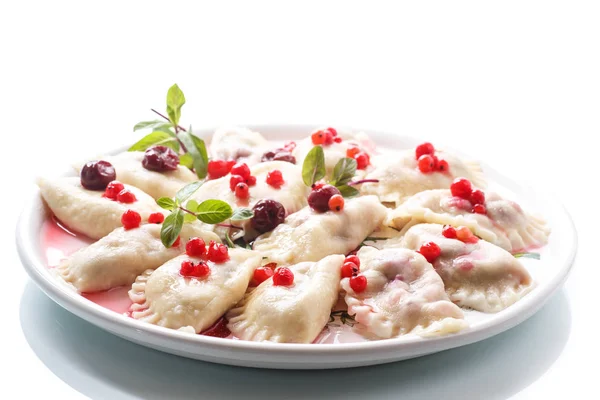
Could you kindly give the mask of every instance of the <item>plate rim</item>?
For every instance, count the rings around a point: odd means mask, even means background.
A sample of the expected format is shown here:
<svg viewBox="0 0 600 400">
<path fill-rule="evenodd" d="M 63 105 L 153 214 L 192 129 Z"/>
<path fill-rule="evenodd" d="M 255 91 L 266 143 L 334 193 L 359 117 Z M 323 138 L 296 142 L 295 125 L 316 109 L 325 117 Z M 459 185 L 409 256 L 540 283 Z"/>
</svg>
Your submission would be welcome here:
<svg viewBox="0 0 600 400">
<path fill-rule="evenodd" d="M 256 342 L 225 339 L 186 333 L 138 321 L 102 307 L 86 299 L 60 282 L 44 264 L 40 249 L 36 249 L 36 239 L 31 232 L 36 216 L 44 206 L 37 187 L 28 194 L 16 227 L 16 244 L 21 263 L 30 277 L 43 292 L 62 307 L 93 324 L 112 333 L 138 343 L 154 344 L 159 347 L 161 342 L 166 348 L 162 351 L 177 351 L 177 346 L 196 346 L 200 349 L 209 347 L 215 352 L 240 351 L 254 354 L 286 356 L 321 357 L 355 357 L 368 353 L 369 357 L 387 355 L 390 360 L 398 359 L 398 353 L 416 353 L 411 357 L 470 344 L 496 335 L 519 324 L 537 312 L 562 285 L 572 270 L 578 247 L 577 233 L 572 217 L 562 203 L 548 192 L 534 185 L 533 192 L 551 200 L 564 215 L 569 226 L 571 242 L 568 247 L 569 251 L 559 263 L 563 266 L 545 285 L 504 310 L 492 321 L 485 321 L 476 329 L 469 328 L 454 334 L 431 338 L 405 337 L 354 343 L 326 344 L 300 344 Z M 298 124 L 251 124 L 244 127 L 261 132 L 284 130 L 310 132 L 320 125 Z M 359 132 L 364 132 L 373 137 L 394 137 L 401 141 L 417 142 L 417 137 L 371 129 L 339 128 Z M 495 175 L 502 177 L 503 181 L 522 188 L 522 182 L 510 178 L 480 160 L 485 172 L 493 171 Z M 227 358 L 220 361 L 228 364 L 257 366 L 240 359 Z M 266 364 L 303 364 L 298 360 L 277 360 Z M 215 131 L 213 127 L 193 130 L 203 137 Z M 358 362 L 330 360 L 334 364 L 364 365 Z M 201 359 L 201 354 L 195 352 L 184 356 Z M 457 154 L 464 153 L 443 145 Z M 124 151 L 120 146 L 112 152 Z M 324 363 L 323 368 L 332 368 Z M 373 363 L 387 362 L 382 360 Z M 131 337 L 138 334 L 138 338 Z M 208 359 L 210 354 L 205 354 Z M 292 368 L 302 367 L 297 365 Z"/>
</svg>

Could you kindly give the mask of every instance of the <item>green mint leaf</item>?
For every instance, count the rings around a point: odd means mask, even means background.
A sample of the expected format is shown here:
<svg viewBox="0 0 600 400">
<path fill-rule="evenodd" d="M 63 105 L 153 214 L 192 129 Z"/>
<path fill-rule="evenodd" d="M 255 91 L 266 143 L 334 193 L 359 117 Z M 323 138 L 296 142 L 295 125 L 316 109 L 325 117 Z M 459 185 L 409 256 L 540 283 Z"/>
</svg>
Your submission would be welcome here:
<svg viewBox="0 0 600 400">
<path fill-rule="evenodd" d="M 330 183 L 335 186 L 339 186 L 346 185 L 354 176 L 356 172 L 357 164 L 356 160 L 349 158 L 341 158 L 335 166 L 333 173 L 333 178 Z"/>
<path fill-rule="evenodd" d="M 184 213 L 184 223 L 190 223 L 196 220 L 196 216 L 192 214 L 185 212 Z"/>
<path fill-rule="evenodd" d="M 512 255 L 516 258 L 530 258 L 538 260 L 541 258 L 539 253 L 527 252 L 524 252 L 520 253 L 516 253 Z"/>
<path fill-rule="evenodd" d="M 324 177 L 326 173 L 324 153 L 322 146 L 315 146 L 310 150 L 305 159 L 303 163 L 302 170 L 302 176 L 304 183 L 308 186 L 312 186 L 316 182 Z"/>
<path fill-rule="evenodd" d="M 190 133 L 191 131 L 191 126 L 189 132 L 182 132 L 179 134 L 179 138 L 185 146 L 192 159 L 192 163 L 195 171 L 199 179 L 203 179 L 207 176 L 208 156 L 205 144 L 203 140 Z"/>
<path fill-rule="evenodd" d="M 172 127 L 172 125 L 162 120 L 155 120 L 153 121 L 146 121 L 140 122 L 134 126 L 133 130 L 135 131 L 143 129 L 147 129 L 151 128 L 154 130 L 162 131 L 166 131 Z"/>
<path fill-rule="evenodd" d="M 176 208 L 177 206 L 174 200 L 170 198 L 166 197 L 162 197 L 156 200 L 156 201 L 159 206 L 164 209 L 168 210 L 172 210 Z"/>
<path fill-rule="evenodd" d="M 192 199 L 187 202 L 185 206 L 186 209 L 195 213 L 198 207 L 198 203 L 197 201 Z"/>
<path fill-rule="evenodd" d="M 226 243 L 228 247 L 232 248 L 236 247 L 236 246 L 231 238 L 229 230 L 228 230 L 225 235 Z"/>
<path fill-rule="evenodd" d="M 166 101 L 167 103 L 167 113 L 170 120 L 174 127 L 178 125 L 181 113 L 181 108 L 185 103 L 185 97 L 183 93 L 176 83 L 169 88 Z"/>
<path fill-rule="evenodd" d="M 193 160 L 192 156 L 188 153 L 184 153 L 186 154 L 180 155 L 180 165 L 184 166 L 190 169 L 194 168 L 193 167 Z"/>
<path fill-rule="evenodd" d="M 340 185 L 342 186 L 337 186 L 337 188 L 341 193 L 343 197 L 347 198 L 351 198 L 356 196 L 359 195 L 359 191 L 355 188 L 351 186 L 345 185 Z"/>
<path fill-rule="evenodd" d="M 220 200 L 210 199 L 211 200 L 206 200 L 199 204 L 197 208 L 197 218 L 201 221 L 208 224 L 215 224 L 220 223 L 228 219 L 232 216 L 233 212 L 230 205 L 225 202 Z"/>
<path fill-rule="evenodd" d="M 183 225 L 184 219 L 183 213 L 181 210 L 177 209 L 166 217 L 163 223 L 161 230 L 161 241 L 165 247 L 170 248 L 176 240 L 180 233 Z"/>
<path fill-rule="evenodd" d="M 249 219 L 253 217 L 254 216 L 254 212 L 249 208 L 241 207 L 236 209 L 235 209 L 231 217 L 230 218 L 231 221 L 240 221 Z"/>
<path fill-rule="evenodd" d="M 128 151 L 144 151 L 150 147 L 157 145 L 161 145 L 169 147 L 177 152 L 179 151 L 179 142 L 168 133 L 161 131 L 153 131 L 153 132 L 145 136 L 129 148 Z"/>
<path fill-rule="evenodd" d="M 198 181 L 190 183 L 182 188 L 176 193 L 175 200 L 178 204 L 181 204 L 197 191 L 204 182 L 202 181 Z"/>
</svg>

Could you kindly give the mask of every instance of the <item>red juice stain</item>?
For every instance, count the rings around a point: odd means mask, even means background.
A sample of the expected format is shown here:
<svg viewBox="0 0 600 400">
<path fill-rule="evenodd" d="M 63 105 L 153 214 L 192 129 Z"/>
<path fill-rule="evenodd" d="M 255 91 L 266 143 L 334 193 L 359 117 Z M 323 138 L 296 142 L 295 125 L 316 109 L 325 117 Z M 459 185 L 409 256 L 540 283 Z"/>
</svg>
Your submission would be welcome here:
<svg viewBox="0 0 600 400">
<path fill-rule="evenodd" d="M 226 338 L 231 335 L 231 331 L 227 327 L 228 320 L 224 318 L 226 317 L 221 317 L 217 322 L 207 329 L 200 334 L 202 335 L 222 338 Z"/>
<path fill-rule="evenodd" d="M 128 295 L 129 288 L 125 286 L 122 286 L 99 292 L 89 293 L 80 293 L 83 297 L 103 307 L 118 313 L 121 314 L 125 314 L 129 315 L 129 310 L 132 304 L 132 302 Z"/>
<path fill-rule="evenodd" d="M 95 242 L 83 235 L 74 233 L 53 217 L 45 219 L 41 231 L 41 242 L 43 251 L 46 257 L 47 265 L 50 268 L 55 268 L 64 259 L 76 251 Z"/>
</svg>

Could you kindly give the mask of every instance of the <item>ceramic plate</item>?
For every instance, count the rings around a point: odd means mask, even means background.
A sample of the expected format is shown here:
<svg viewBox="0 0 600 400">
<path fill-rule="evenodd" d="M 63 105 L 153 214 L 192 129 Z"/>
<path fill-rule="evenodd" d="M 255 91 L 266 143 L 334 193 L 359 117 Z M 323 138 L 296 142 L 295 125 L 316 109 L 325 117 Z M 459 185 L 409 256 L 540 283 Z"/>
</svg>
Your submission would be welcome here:
<svg viewBox="0 0 600 400">
<path fill-rule="evenodd" d="M 568 214 L 552 195 L 514 181 L 483 164 L 484 171 L 492 189 L 518 202 L 526 209 L 544 215 L 552 231 L 548 245 L 541 249 L 541 260 L 521 259 L 536 282 L 536 287 L 521 300 L 499 313 L 487 314 L 471 311 L 464 312 L 470 327 L 460 333 L 434 338 L 423 338 L 413 335 L 388 340 L 323 344 L 284 344 L 251 342 L 188 334 L 141 322 L 101 306 L 80 295 L 59 281 L 48 268 L 48 255 L 44 253 L 41 233 L 50 216 L 36 190 L 27 201 L 17 227 L 17 245 L 23 265 L 34 282 L 54 301 L 69 311 L 97 326 L 123 338 L 142 345 L 181 356 L 212 362 L 249 367 L 291 369 L 320 369 L 353 367 L 386 363 L 420 356 L 480 341 L 502 332 L 522 322 L 534 314 L 564 282 L 570 270 L 577 246 L 576 232 Z M 279 125 L 248 127 L 261 133 L 269 140 L 292 140 L 305 137 L 314 130 L 315 126 Z M 398 150 L 416 146 L 422 140 L 387 133 L 364 130 L 382 148 Z M 199 137 L 209 138 L 214 129 L 194 131 Z M 64 175 L 73 175 L 72 171 Z"/>
</svg>

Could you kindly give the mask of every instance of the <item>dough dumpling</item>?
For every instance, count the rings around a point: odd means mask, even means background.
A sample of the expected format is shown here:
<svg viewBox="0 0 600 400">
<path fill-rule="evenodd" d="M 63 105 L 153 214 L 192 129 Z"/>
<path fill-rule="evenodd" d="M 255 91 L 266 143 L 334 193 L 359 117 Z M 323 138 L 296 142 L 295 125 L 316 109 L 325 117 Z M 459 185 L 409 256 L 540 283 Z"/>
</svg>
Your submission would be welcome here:
<svg viewBox="0 0 600 400">
<path fill-rule="evenodd" d="M 344 208 L 341 212 L 330 211 L 323 213 L 315 212 L 308 206 L 298 212 L 287 217 L 285 222 L 276 227 L 272 232 L 259 236 L 254 243 L 254 249 L 262 253 L 269 262 L 276 262 L 280 265 L 295 264 L 304 261 L 317 261 L 331 254 L 346 254 L 358 247 L 361 243 L 386 217 L 387 209 L 381 205 L 375 196 L 365 196 L 346 200 Z"/>
<path fill-rule="evenodd" d="M 294 283 L 290 286 L 274 286 L 272 277 L 263 282 L 255 289 L 249 292 L 236 308 L 232 309 L 227 315 L 229 322 L 228 327 L 235 336 L 241 339 L 256 341 L 267 341 L 289 343 L 312 343 L 328 322 L 331 310 L 338 298 L 341 267 L 344 261 L 344 255 L 331 255 L 317 262 L 303 262 L 290 267 L 294 275 Z"/>
<path fill-rule="evenodd" d="M 182 239 L 179 247 L 166 248 L 161 242 L 160 235 L 162 225 L 156 224 L 146 224 L 134 229 L 126 230 L 122 228 L 117 228 L 109 234 L 89 246 L 79 250 L 61 262 L 56 271 L 66 282 L 71 283 L 79 292 L 92 292 L 101 291 L 124 285 L 130 285 L 135 281 L 136 277 L 148 269 L 155 269 L 185 251 L 185 242 L 192 237 L 202 237 L 207 244 L 211 240 L 220 241 L 214 233 L 205 231 L 199 228 L 199 224 L 185 224 L 180 235 Z"/>
<path fill-rule="evenodd" d="M 491 313 L 500 311 L 516 302 L 532 289 L 533 283 L 530 275 L 520 262 L 515 257 L 505 250 L 481 239 L 475 243 L 464 243 L 460 240 L 447 238 L 442 235 L 443 226 L 435 224 L 418 224 L 409 229 L 403 239 L 402 246 L 410 249 L 417 250 L 425 243 L 434 241 L 441 249 L 441 255 L 433 262 L 433 266 L 444 282 L 446 291 L 452 301 L 459 306 L 471 308 L 479 311 Z"/>
<path fill-rule="evenodd" d="M 137 211 L 142 216 L 142 223 L 148 220 L 148 216 L 152 213 L 163 211 L 150 196 L 136 187 L 125 185 L 135 196 L 137 200 L 133 203 L 127 204 L 112 200 L 103 197 L 104 192 L 88 190 L 82 187 L 78 177 L 63 177 L 51 180 L 39 178 L 37 183 L 41 194 L 46 203 L 55 216 L 69 228 L 92 239 L 99 239 L 107 235 L 114 230 L 122 226 L 121 219 L 122 214 L 129 209 Z"/>
<path fill-rule="evenodd" d="M 478 162 L 466 161 L 444 151 L 436 151 L 437 158 L 446 160 L 449 164 L 448 172 L 440 172 L 422 173 L 418 167 L 414 149 L 403 151 L 396 155 L 379 156 L 372 161 L 377 165 L 374 169 L 366 174 L 365 179 L 378 179 L 378 183 L 365 183 L 361 185 L 360 190 L 362 194 L 376 194 L 382 202 L 387 203 L 401 204 L 407 198 L 415 194 L 426 190 L 448 188 L 456 177 L 464 177 L 468 179 L 477 187 L 484 188 L 486 184 L 481 167 Z"/>
<path fill-rule="evenodd" d="M 369 246 L 364 246 L 356 253 L 360 260 L 360 273 L 367 278 L 367 286 L 365 291 L 356 294 L 350 286 L 348 278 L 343 278 L 341 284 L 346 293 L 345 298 L 349 315 L 355 314 L 355 320 L 360 324 L 355 327 L 366 336 L 384 339 L 395 337 L 410 333 L 414 333 L 424 336 L 434 336 L 457 332 L 466 327 L 461 309 L 451 302 L 444 290 L 444 285 L 440 277 L 422 255 L 414 251 L 400 248 L 379 250 Z"/>
<path fill-rule="evenodd" d="M 269 149 L 269 142 L 259 133 L 243 127 L 223 127 L 216 130 L 211 140 L 210 147 L 210 152 L 213 159 L 228 160 L 234 160 L 246 163 L 249 167 L 261 162 L 262 155 Z"/>
<path fill-rule="evenodd" d="M 179 273 L 182 261 L 190 260 L 196 263 L 202 259 L 182 255 L 170 260 L 156 270 L 148 270 L 138 277 L 128 295 L 133 303 L 131 310 L 133 318 L 157 325 L 173 329 L 191 327 L 197 334 L 211 326 L 227 311 L 240 301 L 244 295 L 255 268 L 261 265 L 261 258 L 258 253 L 248 250 L 235 248 L 229 250 L 229 260 L 223 263 L 208 262 L 210 269 L 209 275 L 204 278 L 184 277 Z"/>
<path fill-rule="evenodd" d="M 466 226 L 476 235 L 512 253 L 547 244 L 550 232 L 544 220 L 538 217 L 525 213 L 517 203 L 503 198 L 492 192 L 485 192 L 487 215 L 471 213 L 472 204 L 467 200 L 452 196 L 450 190 L 445 189 L 423 191 L 408 199 L 401 205 L 390 213 L 388 224 L 400 230 L 403 234 L 413 225 L 424 222 L 456 226 Z"/>
</svg>

